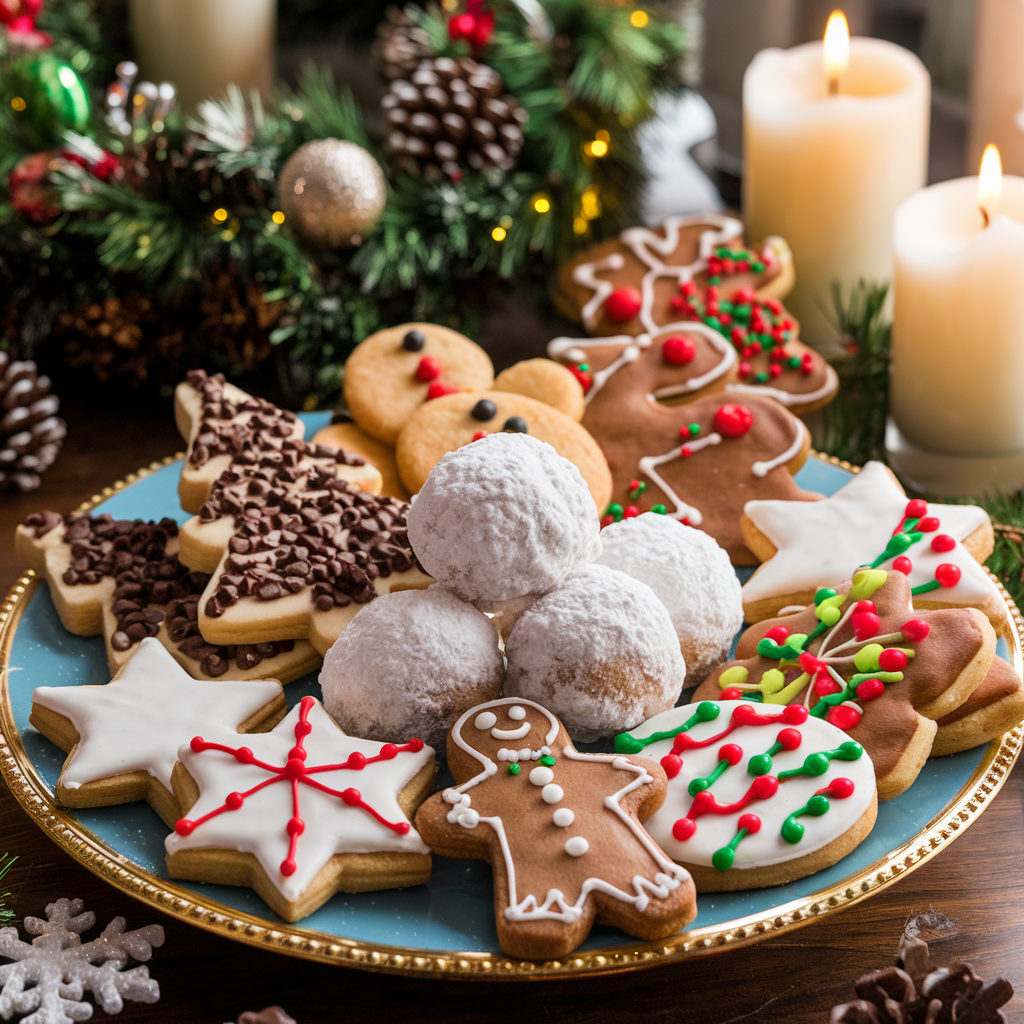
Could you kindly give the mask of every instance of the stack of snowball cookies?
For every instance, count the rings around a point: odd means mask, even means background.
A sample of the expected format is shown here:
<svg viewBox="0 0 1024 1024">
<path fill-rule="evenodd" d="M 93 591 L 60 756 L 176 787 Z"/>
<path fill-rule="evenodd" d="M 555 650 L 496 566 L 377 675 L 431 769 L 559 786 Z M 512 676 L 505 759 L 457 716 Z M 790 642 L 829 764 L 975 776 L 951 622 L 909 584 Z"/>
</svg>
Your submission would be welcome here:
<svg viewBox="0 0 1024 1024">
<path fill-rule="evenodd" d="M 574 739 L 585 742 L 632 728 L 675 706 L 688 675 L 691 686 L 726 658 L 743 617 L 739 582 L 724 550 L 710 536 L 664 515 L 645 513 L 600 529 L 592 496 L 578 469 L 547 444 L 523 433 L 494 433 L 443 456 L 414 500 L 408 516 L 409 539 L 421 566 L 438 581 L 427 589 L 386 593 L 362 608 L 326 655 L 320 677 L 326 709 L 348 734 L 395 743 L 414 735 L 442 750 L 447 733 L 463 711 L 501 696 L 531 699 L 559 716 Z"/>
</svg>

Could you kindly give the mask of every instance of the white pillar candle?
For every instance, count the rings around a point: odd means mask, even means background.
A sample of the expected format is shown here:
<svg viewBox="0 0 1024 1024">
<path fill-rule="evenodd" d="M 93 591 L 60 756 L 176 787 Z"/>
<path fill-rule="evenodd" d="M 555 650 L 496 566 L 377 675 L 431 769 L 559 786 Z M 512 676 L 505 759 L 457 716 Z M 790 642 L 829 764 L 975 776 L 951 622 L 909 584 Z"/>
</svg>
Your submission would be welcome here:
<svg viewBox="0 0 1024 1024">
<path fill-rule="evenodd" d="M 1004 176 L 1000 200 L 989 203 L 991 218 L 987 228 L 978 206 L 978 176 L 949 181 L 922 190 L 904 202 L 897 211 L 894 228 L 895 290 L 890 411 L 901 432 L 919 447 L 944 454 L 978 456 L 1009 454 L 1024 451 L 1024 302 L 1021 285 L 1024 280 L 1024 177 Z"/>
<path fill-rule="evenodd" d="M 155 81 L 170 81 L 177 87 L 179 102 L 190 113 L 202 99 L 223 97 L 229 82 L 238 85 L 246 94 L 254 87 L 269 96 L 275 76 L 276 0 L 130 0 L 131 29 L 142 76 Z"/>
<path fill-rule="evenodd" d="M 977 0 L 972 71 L 970 114 L 966 166 L 970 174 L 978 167 L 985 146 L 991 142 L 998 146 L 1004 169 L 1010 173 L 1024 174 L 1024 18 L 1024 0 Z"/>
<path fill-rule="evenodd" d="M 826 348 L 836 337 L 830 322 L 832 281 L 840 281 L 845 293 L 860 279 L 888 280 L 892 272 L 892 222 L 897 205 L 926 182 L 931 82 L 918 57 L 892 43 L 871 38 L 851 38 L 848 70 L 838 76 L 838 94 L 830 96 L 823 66 L 823 43 L 810 43 L 787 50 L 768 49 L 755 56 L 744 76 L 744 208 L 748 237 L 755 240 L 776 234 L 786 238 L 793 252 L 797 284 L 785 303 L 801 323 L 802 339 Z"/>
</svg>

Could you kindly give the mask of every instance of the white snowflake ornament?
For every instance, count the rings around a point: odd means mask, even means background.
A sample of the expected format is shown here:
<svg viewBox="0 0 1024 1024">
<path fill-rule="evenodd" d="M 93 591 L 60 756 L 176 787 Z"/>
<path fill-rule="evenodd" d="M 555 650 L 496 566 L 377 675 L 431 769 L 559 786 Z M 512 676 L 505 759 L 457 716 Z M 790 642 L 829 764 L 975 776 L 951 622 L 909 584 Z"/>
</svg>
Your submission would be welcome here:
<svg viewBox="0 0 1024 1024">
<path fill-rule="evenodd" d="M 124 1000 L 155 1004 L 159 999 L 159 987 L 144 965 L 123 971 L 130 958 L 139 961 L 150 960 L 153 948 L 164 943 L 164 929 L 156 924 L 126 933 L 124 917 L 114 918 L 99 937 L 83 944 L 80 935 L 95 925 L 95 913 L 84 911 L 84 901 L 61 899 L 46 907 L 46 920 L 27 916 L 24 921 L 25 930 L 36 937 L 30 944 L 20 940 L 16 927 L 0 928 L 0 956 L 15 962 L 0 966 L 0 1019 L 10 1020 L 14 1014 L 30 1014 L 20 1024 L 70 1024 L 91 1019 L 94 1006 L 81 1000 L 84 992 L 91 991 L 106 1014 L 117 1014 L 123 1009 Z"/>
</svg>

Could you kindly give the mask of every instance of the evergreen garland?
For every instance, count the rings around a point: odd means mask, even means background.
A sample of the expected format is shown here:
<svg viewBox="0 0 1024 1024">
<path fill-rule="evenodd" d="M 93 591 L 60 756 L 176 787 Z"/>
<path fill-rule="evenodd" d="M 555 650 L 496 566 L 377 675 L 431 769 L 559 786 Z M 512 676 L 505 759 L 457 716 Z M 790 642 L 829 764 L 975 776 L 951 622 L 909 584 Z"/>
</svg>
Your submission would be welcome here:
<svg viewBox="0 0 1024 1024">
<path fill-rule="evenodd" d="M 0 926 L 9 924 L 14 918 L 14 911 L 5 905 L 6 901 L 12 896 L 11 891 L 0 893 Z M 0 880 L 1 882 L 18 858 L 7 853 L 5 853 L 0 856 Z"/>
</svg>

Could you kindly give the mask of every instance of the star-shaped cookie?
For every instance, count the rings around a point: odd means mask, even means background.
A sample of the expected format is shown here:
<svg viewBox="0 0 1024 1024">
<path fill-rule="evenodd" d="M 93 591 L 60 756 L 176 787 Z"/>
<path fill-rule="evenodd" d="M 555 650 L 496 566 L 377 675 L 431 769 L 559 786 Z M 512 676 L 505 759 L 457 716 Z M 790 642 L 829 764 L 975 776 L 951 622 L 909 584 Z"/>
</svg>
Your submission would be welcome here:
<svg viewBox="0 0 1024 1024">
<path fill-rule="evenodd" d="M 156 638 L 143 639 L 132 656 L 107 685 L 39 687 L 34 690 L 30 724 L 68 754 L 56 787 L 57 798 L 68 807 L 107 806 L 145 798 L 170 826 L 181 816 L 170 782 L 180 745 L 198 732 L 211 728 L 243 733 L 271 727 L 284 716 L 285 704 L 281 683 L 274 679 L 202 681 L 190 677 Z"/>
<path fill-rule="evenodd" d="M 229 730 L 208 730 L 181 748 L 173 777 L 174 790 L 186 815 L 165 842 L 170 877 L 227 884 L 251 885 L 278 915 L 292 922 L 308 915 L 337 891 L 356 892 L 421 884 L 430 878 L 430 850 L 410 824 L 412 814 L 433 788 L 436 769 L 433 749 L 415 738 L 402 745 L 358 739 L 344 734 L 313 697 L 305 697 L 272 732 L 246 737 L 243 746 Z"/>
<path fill-rule="evenodd" d="M 809 604 L 817 588 L 834 586 L 865 564 L 907 572 L 916 608 L 974 607 L 986 614 L 998 632 L 1005 622 L 1006 608 L 996 586 L 980 564 L 992 553 L 993 535 L 988 513 L 976 506 L 910 502 L 890 471 L 881 462 L 869 462 L 847 485 L 821 501 L 753 500 L 746 503 L 741 524 L 746 545 L 763 562 L 743 588 L 744 614 L 749 623 L 776 615 L 784 606 Z M 892 542 L 894 534 L 902 528 L 908 540 Z"/>
</svg>

